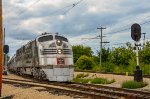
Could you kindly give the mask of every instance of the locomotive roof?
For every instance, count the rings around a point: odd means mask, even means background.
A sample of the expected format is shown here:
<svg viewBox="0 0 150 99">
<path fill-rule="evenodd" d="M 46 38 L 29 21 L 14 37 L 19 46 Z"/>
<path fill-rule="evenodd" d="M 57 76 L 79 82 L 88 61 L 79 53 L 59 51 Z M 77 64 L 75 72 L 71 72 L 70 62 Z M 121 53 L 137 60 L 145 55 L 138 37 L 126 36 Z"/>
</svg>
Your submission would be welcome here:
<svg viewBox="0 0 150 99">
<path fill-rule="evenodd" d="M 64 37 L 65 36 L 60 35 L 62 34 L 56 33 L 50 33 L 44 32 L 46 33 L 42 33 L 42 34 L 38 36 L 33 40 L 31 40 L 24 45 L 23 45 L 19 48 L 16 50 L 21 50 L 22 48 L 23 47 L 34 41 L 35 41 L 35 39 L 36 39 L 43 36 L 51 35 L 55 36 L 56 35 Z"/>
<path fill-rule="evenodd" d="M 55 36 L 56 35 L 64 37 L 64 36 L 58 33 L 48 33 L 44 32 L 46 33 L 42 33 L 42 35 L 40 35 L 37 37 L 35 38 L 38 38 L 44 36 L 51 35 Z"/>
</svg>

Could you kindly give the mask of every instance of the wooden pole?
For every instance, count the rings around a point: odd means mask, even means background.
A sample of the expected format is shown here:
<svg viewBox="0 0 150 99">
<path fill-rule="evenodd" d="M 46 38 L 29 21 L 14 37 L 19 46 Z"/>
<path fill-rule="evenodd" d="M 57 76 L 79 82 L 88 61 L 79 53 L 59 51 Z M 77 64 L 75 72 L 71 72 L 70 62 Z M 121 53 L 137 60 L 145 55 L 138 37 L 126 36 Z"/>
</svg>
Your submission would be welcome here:
<svg viewBox="0 0 150 99">
<path fill-rule="evenodd" d="M 102 33 L 104 28 L 105 30 L 106 28 L 101 27 L 96 29 L 100 29 L 101 30 L 100 39 L 100 66 L 102 66 L 102 47 L 103 41 L 102 43 L 103 39 L 103 33 Z"/>
<path fill-rule="evenodd" d="M 2 25 L 2 0 L 0 0 L 0 98 L 2 95 L 1 96 L 2 92 L 1 94 L 2 88 L 2 72 L 3 62 L 2 64 L 3 60 L 2 62 L 3 58 L 3 35 L 2 28 L 3 30 Z"/>
</svg>

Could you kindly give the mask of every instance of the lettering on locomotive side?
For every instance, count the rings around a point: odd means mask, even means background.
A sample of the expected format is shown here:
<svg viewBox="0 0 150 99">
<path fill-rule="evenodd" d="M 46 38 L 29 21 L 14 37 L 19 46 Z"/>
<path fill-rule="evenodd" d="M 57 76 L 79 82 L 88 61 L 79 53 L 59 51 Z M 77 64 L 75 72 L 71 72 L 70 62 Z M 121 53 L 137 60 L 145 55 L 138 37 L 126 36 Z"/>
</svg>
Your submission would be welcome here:
<svg viewBox="0 0 150 99">
<path fill-rule="evenodd" d="M 57 64 L 60 65 L 64 65 L 65 63 L 64 59 L 62 58 L 57 58 Z"/>
</svg>

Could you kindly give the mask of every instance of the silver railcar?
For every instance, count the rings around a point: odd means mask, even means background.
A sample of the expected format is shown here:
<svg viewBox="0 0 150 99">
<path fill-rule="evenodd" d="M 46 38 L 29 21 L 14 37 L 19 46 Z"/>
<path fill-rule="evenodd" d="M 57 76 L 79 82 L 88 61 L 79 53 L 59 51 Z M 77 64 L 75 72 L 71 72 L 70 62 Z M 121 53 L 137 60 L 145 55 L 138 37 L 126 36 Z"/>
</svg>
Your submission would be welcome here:
<svg viewBox="0 0 150 99">
<path fill-rule="evenodd" d="M 73 79 L 74 67 L 73 60 L 73 56 L 72 47 L 68 41 L 68 39 L 58 34 L 53 34 L 45 33 L 38 37 L 34 40 L 23 46 L 16 51 L 16 55 L 10 60 L 9 65 L 9 70 L 13 71 L 21 75 L 22 75 L 26 74 L 31 75 L 36 78 L 43 79 L 47 79 L 50 81 L 59 81 L 61 82 L 70 81 Z"/>
</svg>

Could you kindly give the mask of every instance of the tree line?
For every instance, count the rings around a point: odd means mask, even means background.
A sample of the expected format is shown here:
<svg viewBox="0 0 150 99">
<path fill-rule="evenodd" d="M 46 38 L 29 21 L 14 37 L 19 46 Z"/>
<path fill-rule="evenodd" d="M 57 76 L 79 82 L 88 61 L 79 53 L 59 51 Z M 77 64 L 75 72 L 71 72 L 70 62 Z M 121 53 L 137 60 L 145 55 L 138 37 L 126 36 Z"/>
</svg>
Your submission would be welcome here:
<svg viewBox="0 0 150 99">
<path fill-rule="evenodd" d="M 97 51 L 96 55 L 95 56 L 91 48 L 92 47 L 80 45 L 73 46 L 73 54 L 75 66 L 76 71 L 77 70 L 90 70 L 106 72 L 122 73 L 126 72 L 133 73 L 134 69 L 135 71 L 136 63 L 136 55 L 135 51 L 131 45 L 132 44 L 128 42 L 127 41 L 126 46 L 122 46 L 117 48 L 108 49 L 110 48 L 102 48 L 102 66 L 99 65 L 100 58 L 99 57 L 100 51 Z M 146 42 L 145 46 L 141 48 L 138 49 L 140 49 L 139 52 L 140 68 L 143 70 L 143 74 L 150 74 L 150 42 Z"/>
</svg>

